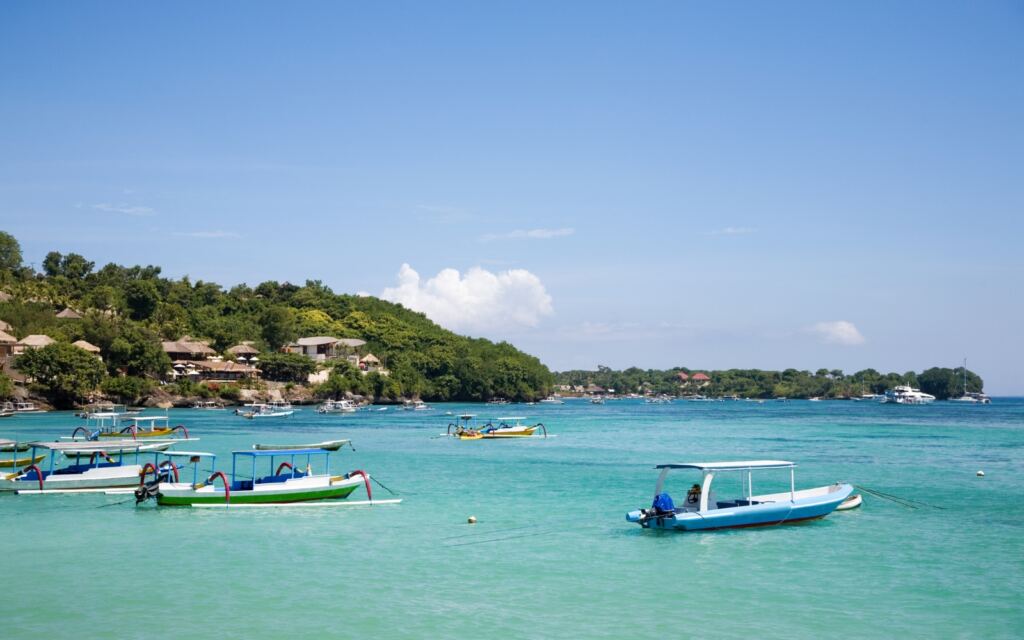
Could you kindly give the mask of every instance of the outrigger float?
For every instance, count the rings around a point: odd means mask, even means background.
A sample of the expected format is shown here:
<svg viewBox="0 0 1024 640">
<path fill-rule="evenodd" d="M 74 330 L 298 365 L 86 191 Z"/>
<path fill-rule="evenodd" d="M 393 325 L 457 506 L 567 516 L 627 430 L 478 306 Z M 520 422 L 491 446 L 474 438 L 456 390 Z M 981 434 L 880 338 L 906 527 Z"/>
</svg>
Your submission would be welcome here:
<svg viewBox="0 0 1024 640">
<path fill-rule="evenodd" d="M 462 414 L 457 417 L 459 422 L 449 424 L 446 435 L 464 440 L 500 439 L 530 437 L 540 430 L 546 439 L 547 435 L 546 426 L 541 423 L 530 425 L 525 425 L 520 422 L 526 418 L 521 416 L 501 417 L 496 419 L 499 424 L 495 425 L 491 422 L 481 425 L 473 426 L 472 421 L 476 416 L 472 414 Z"/>
<path fill-rule="evenodd" d="M 79 426 L 72 433 L 71 440 L 77 440 L 96 441 L 102 438 L 114 438 L 123 439 L 154 438 L 171 439 L 178 433 L 184 434 L 184 439 L 197 440 L 190 437 L 187 428 L 182 425 L 170 426 L 169 416 L 132 416 L 126 419 L 127 425 L 123 427 L 120 419 L 122 414 L 107 413 L 91 414 L 86 426 Z"/>
<path fill-rule="evenodd" d="M 354 470 L 342 475 L 332 475 L 330 471 L 330 453 L 341 447 L 333 441 L 326 446 L 312 445 L 300 448 L 255 449 L 232 452 L 231 476 L 215 469 L 216 455 L 205 452 L 170 451 L 162 454 L 167 460 L 146 467 L 142 472 L 142 481 L 135 493 L 138 504 L 154 497 L 160 506 L 182 506 L 201 507 L 274 506 L 321 501 L 342 501 L 361 485 L 365 487 L 368 501 L 343 503 L 349 505 L 395 504 L 402 500 L 373 500 L 369 474 L 361 470 Z M 182 480 L 179 462 L 192 465 L 191 480 Z M 323 456 L 324 472 L 314 474 L 312 467 L 314 457 Z M 269 461 L 270 474 L 261 476 L 257 474 L 258 466 Z M 199 469 L 204 460 L 209 465 L 206 471 Z M 155 479 L 146 482 L 151 473 Z"/>
<path fill-rule="evenodd" d="M 159 441 L 142 443 L 132 440 L 120 440 L 100 443 L 70 442 L 38 442 L 28 443 L 33 460 L 42 451 L 40 458 L 49 457 L 45 472 L 38 464 L 41 460 L 31 463 L 21 470 L 0 477 L 0 491 L 16 491 L 20 494 L 29 493 L 49 493 L 82 492 L 133 487 L 138 484 L 143 467 L 140 463 L 143 454 L 155 454 L 172 446 L 175 441 Z M 58 460 L 61 456 L 73 462 L 68 467 L 58 468 Z M 127 460 L 131 456 L 135 456 L 131 464 Z"/>
<path fill-rule="evenodd" d="M 730 462 L 704 462 L 656 465 L 661 472 L 658 478 L 651 508 L 628 512 L 625 518 L 646 528 L 691 531 L 775 525 L 822 518 L 835 510 L 851 496 L 853 488 L 850 484 L 840 483 L 803 490 L 795 490 L 795 464 L 787 461 L 759 460 Z M 781 493 L 753 495 L 752 471 L 788 469 L 790 473 L 790 491 Z M 693 484 L 687 493 L 682 506 L 676 506 L 668 493 L 664 491 L 666 478 L 671 470 L 688 469 L 701 471 L 703 475 L 701 483 Z M 739 472 L 743 487 L 742 496 L 736 499 L 718 500 L 712 489 L 713 480 L 720 472 Z"/>
</svg>

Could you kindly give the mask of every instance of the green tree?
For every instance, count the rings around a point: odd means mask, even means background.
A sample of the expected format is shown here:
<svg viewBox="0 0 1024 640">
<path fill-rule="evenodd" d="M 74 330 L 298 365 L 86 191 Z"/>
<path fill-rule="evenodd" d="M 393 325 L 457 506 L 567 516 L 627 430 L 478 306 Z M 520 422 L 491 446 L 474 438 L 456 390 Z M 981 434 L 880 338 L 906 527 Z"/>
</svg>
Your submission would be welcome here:
<svg viewBox="0 0 1024 640">
<path fill-rule="evenodd" d="M 153 385 L 151 381 L 143 378 L 128 376 L 109 377 L 101 383 L 101 389 L 106 395 L 115 397 L 125 404 L 135 404 L 140 398 L 151 390 Z"/>
<path fill-rule="evenodd" d="M 286 307 L 276 305 L 267 309 L 260 318 L 261 332 L 263 340 L 271 349 L 277 349 L 296 338 L 295 323 L 292 312 Z"/>
<path fill-rule="evenodd" d="M 155 284 L 149 280 L 132 280 L 125 285 L 124 292 L 126 303 L 132 319 L 137 320 L 144 320 L 149 318 L 155 310 L 159 301 L 159 294 Z"/>
<path fill-rule="evenodd" d="M 316 363 L 306 355 L 285 353 L 276 353 L 263 355 L 260 360 L 260 368 L 264 379 L 275 381 L 305 383 L 309 375 L 316 370 Z"/>
<path fill-rule="evenodd" d="M 54 343 L 41 348 L 31 349 L 17 357 L 15 365 L 21 372 L 46 388 L 56 406 L 66 407 L 83 398 L 98 387 L 105 375 L 104 367 L 100 361 L 92 355 L 79 348 L 66 343 Z"/>
<path fill-rule="evenodd" d="M 10 377 L 0 371 L 0 398 L 6 399 L 14 397 L 14 384 Z"/>
<path fill-rule="evenodd" d="M 15 271 L 21 268 L 22 262 L 22 255 L 20 245 L 13 235 L 0 230 L 0 271 Z"/>
</svg>

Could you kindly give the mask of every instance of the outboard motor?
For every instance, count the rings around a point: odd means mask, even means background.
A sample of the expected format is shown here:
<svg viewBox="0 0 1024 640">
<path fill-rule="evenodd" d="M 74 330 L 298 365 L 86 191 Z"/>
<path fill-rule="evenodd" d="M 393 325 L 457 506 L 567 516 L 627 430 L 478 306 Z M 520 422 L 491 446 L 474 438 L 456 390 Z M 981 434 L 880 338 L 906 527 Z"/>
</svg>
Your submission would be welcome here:
<svg viewBox="0 0 1024 640">
<path fill-rule="evenodd" d="M 655 514 L 656 515 L 667 515 L 675 513 L 674 503 L 671 497 L 668 493 L 664 492 L 656 495 L 651 507 Z"/>
</svg>

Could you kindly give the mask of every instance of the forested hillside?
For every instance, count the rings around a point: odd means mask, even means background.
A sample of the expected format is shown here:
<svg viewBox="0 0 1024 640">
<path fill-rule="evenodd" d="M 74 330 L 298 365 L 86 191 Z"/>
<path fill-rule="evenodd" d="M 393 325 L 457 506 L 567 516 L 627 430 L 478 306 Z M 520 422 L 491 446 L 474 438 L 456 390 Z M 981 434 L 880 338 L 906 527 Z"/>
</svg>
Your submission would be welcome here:
<svg viewBox="0 0 1024 640">
<path fill-rule="evenodd" d="M 171 364 L 159 345 L 161 340 L 177 340 L 185 336 L 206 340 L 218 352 L 243 341 L 251 341 L 263 352 L 274 352 L 299 336 L 331 336 L 366 340 L 368 349 L 384 362 L 391 376 L 360 377 L 342 369 L 332 382 L 335 389 L 391 396 L 420 397 L 429 400 L 485 400 L 496 396 L 519 399 L 533 399 L 548 394 L 554 377 L 540 361 L 508 344 L 459 336 L 436 325 L 424 315 L 379 299 L 334 293 L 318 279 L 299 285 L 270 281 L 253 286 L 242 284 L 227 289 L 217 283 L 162 277 L 160 266 L 123 266 L 111 263 L 98 268 L 94 262 L 78 254 L 48 253 L 39 272 L 23 265 L 19 246 L 11 235 L 0 232 L 0 319 L 10 324 L 16 337 L 44 333 L 64 345 L 82 339 L 100 348 L 107 376 L 160 380 Z M 73 309 L 83 317 L 74 319 L 56 317 L 62 309 Z"/>
</svg>

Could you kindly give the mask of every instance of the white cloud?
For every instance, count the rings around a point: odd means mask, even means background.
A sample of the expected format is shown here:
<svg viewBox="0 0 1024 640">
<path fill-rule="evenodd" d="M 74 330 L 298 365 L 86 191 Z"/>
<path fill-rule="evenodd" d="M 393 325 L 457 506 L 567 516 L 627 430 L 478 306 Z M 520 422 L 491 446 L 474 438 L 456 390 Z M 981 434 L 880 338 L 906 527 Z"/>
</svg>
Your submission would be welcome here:
<svg viewBox="0 0 1024 640">
<path fill-rule="evenodd" d="M 483 333 L 536 326 L 543 317 L 553 313 L 552 299 L 538 277 L 527 270 L 515 269 L 495 273 L 475 266 L 462 274 L 454 268 L 443 269 L 434 277 L 424 281 L 418 273 L 407 264 L 403 264 L 398 274 L 398 286 L 384 289 L 380 297 L 423 313 L 442 326 L 457 331 Z"/>
<path fill-rule="evenodd" d="M 237 238 L 241 237 L 238 233 L 234 232 L 216 230 L 214 231 L 175 232 L 173 235 L 178 236 L 195 238 L 200 239 L 210 239 L 233 238 Z"/>
<path fill-rule="evenodd" d="M 746 235 L 755 233 L 756 229 L 748 227 L 730 227 L 732 226 L 707 232 L 707 235 Z"/>
<path fill-rule="evenodd" d="M 832 344 L 838 344 L 846 346 L 862 345 L 865 341 L 864 337 L 853 323 L 843 320 L 836 321 L 820 322 L 808 328 L 808 331 L 817 335 L 822 342 Z"/>
<path fill-rule="evenodd" d="M 487 242 L 502 239 L 538 239 L 545 240 L 573 235 L 575 232 L 575 228 L 561 228 L 555 229 L 537 228 L 539 229 L 521 230 L 515 230 L 510 232 L 498 234 L 486 234 L 480 237 L 481 241 Z"/>
<path fill-rule="evenodd" d="M 153 208 L 145 206 L 134 206 L 123 204 L 100 203 L 92 205 L 93 209 L 110 213 L 119 213 L 127 215 L 143 217 L 153 216 L 157 213 Z"/>
</svg>

